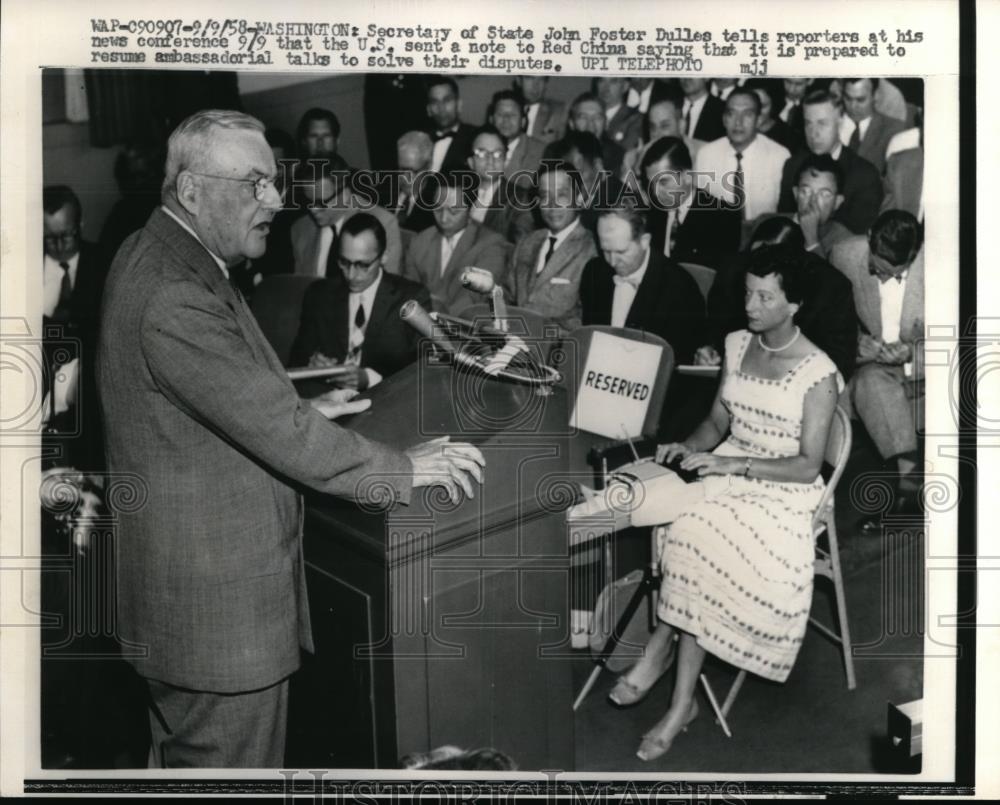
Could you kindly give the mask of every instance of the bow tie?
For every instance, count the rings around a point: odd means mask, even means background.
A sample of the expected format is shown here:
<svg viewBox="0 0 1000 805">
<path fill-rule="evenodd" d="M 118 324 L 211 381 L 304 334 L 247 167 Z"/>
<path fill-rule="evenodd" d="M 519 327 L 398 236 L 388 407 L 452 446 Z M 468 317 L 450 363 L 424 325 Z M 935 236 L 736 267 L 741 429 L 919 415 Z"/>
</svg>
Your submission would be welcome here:
<svg viewBox="0 0 1000 805">
<path fill-rule="evenodd" d="M 638 279 L 634 275 L 622 276 L 615 274 L 613 277 L 613 281 L 616 286 L 624 285 L 628 285 L 636 289 L 638 288 Z"/>
<path fill-rule="evenodd" d="M 440 141 L 440 140 L 448 138 L 453 138 L 457 130 L 457 127 L 446 131 L 438 131 L 434 132 L 432 138 L 434 142 Z"/>
<path fill-rule="evenodd" d="M 901 284 L 906 278 L 906 271 L 898 275 L 881 274 L 878 272 L 869 270 L 871 276 L 875 277 L 882 285 L 886 284 L 889 280 L 894 279 Z"/>
</svg>

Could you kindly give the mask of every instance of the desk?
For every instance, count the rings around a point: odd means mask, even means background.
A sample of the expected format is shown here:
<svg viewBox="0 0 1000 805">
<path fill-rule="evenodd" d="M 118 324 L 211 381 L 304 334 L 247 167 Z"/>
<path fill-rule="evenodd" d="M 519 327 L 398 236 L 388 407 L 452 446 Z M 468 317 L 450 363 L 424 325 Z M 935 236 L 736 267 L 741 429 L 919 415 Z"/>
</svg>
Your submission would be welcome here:
<svg viewBox="0 0 1000 805">
<path fill-rule="evenodd" d="M 571 659 L 569 639 L 567 532 L 563 512 L 573 501 L 576 482 L 594 483 L 584 456 L 597 437 L 571 433 L 566 390 L 556 387 L 550 396 L 538 396 L 532 388 L 504 383 L 432 363 L 425 352 L 415 364 L 389 378 L 372 391 L 372 408 L 343 423 L 360 433 L 402 448 L 445 434 L 475 443 L 486 456 L 485 478 L 474 499 L 452 506 L 440 489 L 415 490 L 413 502 L 384 514 L 318 494 L 308 498 L 304 537 L 308 587 L 316 650 L 292 681 L 287 763 L 296 768 L 397 768 L 400 756 L 450 743 L 468 749 L 490 746 L 511 755 L 521 769 L 574 768 Z"/>
</svg>

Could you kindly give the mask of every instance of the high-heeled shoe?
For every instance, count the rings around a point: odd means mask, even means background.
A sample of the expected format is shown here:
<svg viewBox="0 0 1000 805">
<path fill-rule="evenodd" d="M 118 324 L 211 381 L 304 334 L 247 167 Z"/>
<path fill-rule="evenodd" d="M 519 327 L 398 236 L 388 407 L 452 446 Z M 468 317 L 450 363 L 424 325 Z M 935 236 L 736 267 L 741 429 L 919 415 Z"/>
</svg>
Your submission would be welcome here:
<svg viewBox="0 0 1000 805">
<path fill-rule="evenodd" d="M 677 652 L 676 642 L 672 642 L 666 662 L 663 668 L 653 681 L 643 689 L 628 681 L 625 674 L 619 677 L 615 686 L 606 698 L 614 705 L 621 708 L 630 707 L 641 702 L 656 685 L 673 665 Z"/>
<path fill-rule="evenodd" d="M 686 732 L 689 724 L 697 718 L 699 710 L 696 701 L 693 699 L 687 716 L 678 730 L 671 736 L 656 735 L 651 732 L 644 735 L 637 753 L 637 757 L 646 762 L 658 759 L 668 752 L 678 732 Z"/>
</svg>

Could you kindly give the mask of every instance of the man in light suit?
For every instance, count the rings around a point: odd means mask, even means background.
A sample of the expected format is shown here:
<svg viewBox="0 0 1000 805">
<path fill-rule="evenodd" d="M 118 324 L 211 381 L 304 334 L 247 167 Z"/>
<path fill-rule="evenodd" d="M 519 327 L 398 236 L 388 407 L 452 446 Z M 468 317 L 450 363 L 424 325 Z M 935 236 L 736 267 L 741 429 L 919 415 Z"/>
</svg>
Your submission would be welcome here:
<svg viewBox="0 0 1000 805">
<path fill-rule="evenodd" d="M 605 136 L 627 152 L 638 144 L 642 131 L 643 116 L 634 108 L 629 106 L 626 101 L 629 87 L 629 79 L 619 76 L 604 76 L 593 79 L 594 92 L 603 104 L 606 119 Z"/>
<path fill-rule="evenodd" d="M 431 304 L 427 289 L 418 283 L 383 271 L 382 260 L 386 246 L 386 233 L 378 219 L 368 213 L 359 213 L 345 221 L 338 240 L 337 272 L 311 285 L 304 295 L 300 328 L 291 352 L 291 364 L 316 366 L 351 365 L 358 371 L 337 380 L 339 386 L 363 389 L 371 387 L 417 359 L 418 332 L 399 318 L 399 309 L 412 298 L 426 308 Z"/>
<path fill-rule="evenodd" d="M 513 176 L 519 185 L 529 185 L 532 178 L 528 175 L 536 170 L 540 162 L 546 145 L 545 141 L 527 134 L 525 130 L 526 120 L 523 102 L 518 94 L 511 90 L 504 90 L 494 94 L 489 108 L 488 117 L 490 123 L 505 140 L 507 150 L 503 171 L 504 177 L 511 181 Z"/>
<path fill-rule="evenodd" d="M 537 182 L 538 207 L 545 227 L 534 231 L 517 244 L 511 258 L 505 285 L 510 303 L 535 311 L 559 327 L 561 335 L 581 325 L 581 309 L 579 291 L 581 277 L 585 264 L 597 254 L 592 235 L 579 221 L 582 203 L 582 180 L 571 163 L 545 160 L 540 167 Z"/>
<path fill-rule="evenodd" d="M 300 666 L 300 650 L 313 648 L 301 542 L 303 507 L 299 486 L 351 498 L 371 497 L 374 482 L 405 504 L 414 488 L 448 478 L 455 501 L 461 488 L 471 492 L 468 474 L 480 477 L 481 454 L 471 446 L 430 443 L 401 452 L 339 428 L 327 418 L 368 407 L 341 390 L 311 401 L 301 400 L 241 296 L 229 281 L 230 268 L 264 253 L 269 223 L 283 201 L 274 184 L 276 168 L 260 122 L 239 112 L 202 110 L 181 123 L 169 138 L 162 206 L 120 249 L 106 284 L 97 367 L 105 422 L 109 470 L 136 479 L 139 504 L 119 512 L 117 550 L 119 636 L 146 649 L 144 658 L 131 659 L 150 693 L 151 765 L 166 767 L 279 767 L 283 762 L 289 676 Z"/>
<path fill-rule="evenodd" d="M 340 158 L 336 158 L 317 175 L 314 181 L 299 186 L 309 214 L 298 216 L 290 226 L 290 238 L 295 274 L 323 277 L 334 275 L 337 267 L 331 265 L 337 254 L 336 242 L 346 221 L 364 210 L 379 220 L 386 233 L 386 248 L 383 257 L 383 267 L 389 274 L 400 274 L 402 247 L 399 225 L 394 215 L 382 207 L 372 203 L 362 182 L 364 174 L 348 169 Z"/>
<path fill-rule="evenodd" d="M 917 424 L 922 415 L 924 367 L 922 339 L 924 332 L 924 267 L 921 226 L 910 213 L 891 209 L 879 216 L 867 237 L 854 237 L 841 242 L 832 250 L 831 263 L 851 280 L 859 320 L 862 328 L 858 342 L 857 369 L 847 391 L 854 410 L 865 426 L 883 459 L 895 461 L 900 477 L 901 500 L 905 501 L 918 490 Z"/>
<path fill-rule="evenodd" d="M 561 101 L 544 98 L 549 76 L 537 75 L 521 75 L 514 78 L 514 87 L 523 97 L 527 122 L 525 128 L 528 134 L 545 142 L 554 142 L 565 134 L 567 119 L 566 105 Z"/>
<path fill-rule="evenodd" d="M 502 282 L 506 271 L 509 245 L 503 237 L 489 228 L 470 220 L 472 193 L 463 189 L 454 177 L 447 179 L 433 213 L 435 225 L 413 237 L 405 255 L 403 276 L 429 289 L 433 310 L 457 316 L 468 307 L 483 302 L 482 295 L 464 288 L 461 278 L 466 268 L 477 267 L 490 271 L 498 283 Z"/>
<path fill-rule="evenodd" d="M 918 147 L 901 150 L 889 156 L 887 160 L 884 181 L 885 195 L 882 205 L 882 211 L 890 209 L 903 209 L 923 221 L 923 147 Z"/>
<path fill-rule="evenodd" d="M 849 78 L 843 80 L 843 101 L 846 114 L 843 116 L 840 134 L 842 143 L 875 166 L 880 174 L 884 173 L 886 161 L 886 152 L 890 139 L 906 128 L 906 124 L 902 121 L 887 116 L 875 110 L 875 93 L 879 83 L 878 78 Z"/>
</svg>

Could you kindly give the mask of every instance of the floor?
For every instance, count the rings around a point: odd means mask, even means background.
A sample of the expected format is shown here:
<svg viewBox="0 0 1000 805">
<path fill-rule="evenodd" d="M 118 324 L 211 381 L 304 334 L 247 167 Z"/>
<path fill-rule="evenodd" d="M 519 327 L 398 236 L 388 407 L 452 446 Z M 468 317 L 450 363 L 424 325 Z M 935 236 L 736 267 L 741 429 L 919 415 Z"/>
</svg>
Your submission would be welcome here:
<svg viewBox="0 0 1000 805">
<path fill-rule="evenodd" d="M 728 719 L 733 736 L 728 739 L 715 721 L 704 693 L 699 688 L 700 715 L 661 759 L 646 764 L 634 755 L 642 735 L 667 711 L 674 673 L 670 672 L 639 706 L 618 710 L 605 699 L 614 682 L 614 674 L 605 673 L 576 713 L 576 754 L 578 771 L 627 772 L 765 772 L 879 773 L 919 771 L 892 755 L 886 739 L 887 702 L 901 703 L 922 697 L 921 624 L 923 541 L 919 523 L 903 521 L 884 522 L 882 535 L 863 536 L 858 527 L 863 516 L 851 505 L 850 486 L 866 473 L 881 469 L 877 457 L 864 434 L 859 434 L 840 488 L 845 492 L 836 499 L 849 619 L 855 651 L 856 690 L 848 691 L 839 647 L 811 628 L 791 676 L 783 686 L 749 675 Z M 720 701 L 736 672 L 712 659 L 704 669 Z M 812 613 L 830 623 L 833 587 L 819 579 Z M 575 672 L 577 689 L 581 688 L 593 665 L 584 653 Z"/>
</svg>

